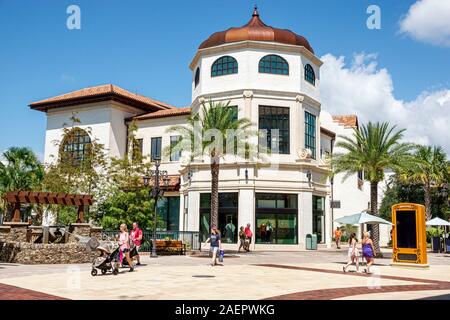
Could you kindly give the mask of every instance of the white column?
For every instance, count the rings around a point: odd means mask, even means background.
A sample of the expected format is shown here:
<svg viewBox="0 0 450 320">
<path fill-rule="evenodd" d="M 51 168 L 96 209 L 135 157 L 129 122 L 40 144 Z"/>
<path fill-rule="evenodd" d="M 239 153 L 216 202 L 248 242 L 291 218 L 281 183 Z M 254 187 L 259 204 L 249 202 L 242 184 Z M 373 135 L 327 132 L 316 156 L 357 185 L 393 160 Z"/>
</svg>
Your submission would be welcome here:
<svg viewBox="0 0 450 320">
<path fill-rule="evenodd" d="M 332 236 L 334 231 L 332 229 L 332 223 L 331 210 L 329 205 L 330 203 L 330 196 L 327 195 L 325 198 L 325 202 L 324 207 L 325 213 L 325 242 L 327 246 L 327 248 L 331 248 L 332 242 Z"/>
<path fill-rule="evenodd" d="M 200 197 L 200 193 L 195 191 L 190 191 L 188 195 L 188 212 L 186 224 L 187 228 L 187 231 L 200 231 L 199 228 L 199 213 Z"/>
<path fill-rule="evenodd" d="M 254 248 L 255 238 L 254 239 L 255 231 L 255 194 L 253 189 L 239 189 L 239 197 L 238 220 L 238 229 L 242 226 L 246 227 L 247 223 L 251 223 L 251 229 L 253 233 L 253 237 L 252 242 Z"/>
<path fill-rule="evenodd" d="M 298 202 L 299 212 L 299 223 L 298 228 L 299 244 L 304 247 L 306 243 L 306 235 L 312 233 L 312 211 L 313 213 L 312 206 L 312 192 L 304 191 L 299 194 Z"/>
</svg>

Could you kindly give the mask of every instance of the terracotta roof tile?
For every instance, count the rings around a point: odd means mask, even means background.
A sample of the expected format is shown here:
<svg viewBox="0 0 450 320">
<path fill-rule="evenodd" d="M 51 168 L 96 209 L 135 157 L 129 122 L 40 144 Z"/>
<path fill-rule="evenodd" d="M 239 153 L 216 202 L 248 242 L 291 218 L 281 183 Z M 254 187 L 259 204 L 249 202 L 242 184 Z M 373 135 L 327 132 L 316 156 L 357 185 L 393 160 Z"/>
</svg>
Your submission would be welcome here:
<svg viewBox="0 0 450 320">
<path fill-rule="evenodd" d="M 143 120 L 159 118 L 170 117 L 177 116 L 188 115 L 192 112 L 190 107 L 185 107 L 187 108 L 175 108 L 166 110 L 162 110 L 145 114 L 127 119 L 127 121 L 134 120 Z"/>
<path fill-rule="evenodd" d="M 171 109 L 175 107 L 160 101 L 155 100 L 141 95 L 130 92 L 115 85 L 109 84 L 91 87 L 90 87 L 68 93 L 31 103 L 29 107 L 44 111 L 49 107 L 54 107 L 69 102 L 74 102 L 91 98 L 108 97 L 118 97 L 143 106 L 145 108 L 146 107 L 161 109 Z"/>
<path fill-rule="evenodd" d="M 333 120 L 343 126 L 348 127 L 354 128 L 358 127 L 358 119 L 356 115 L 335 115 L 337 116 L 332 116 Z"/>
</svg>

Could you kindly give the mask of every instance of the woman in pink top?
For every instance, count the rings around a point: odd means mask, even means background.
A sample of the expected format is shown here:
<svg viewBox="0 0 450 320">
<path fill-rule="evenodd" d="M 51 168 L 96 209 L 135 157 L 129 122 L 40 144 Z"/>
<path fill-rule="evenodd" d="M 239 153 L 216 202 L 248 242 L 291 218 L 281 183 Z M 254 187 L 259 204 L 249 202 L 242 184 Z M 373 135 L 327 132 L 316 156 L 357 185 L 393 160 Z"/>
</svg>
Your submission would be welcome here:
<svg viewBox="0 0 450 320">
<path fill-rule="evenodd" d="M 129 236 L 126 224 L 121 224 L 120 227 L 120 232 L 119 241 L 120 249 L 123 253 L 125 256 L 130 267 L 129 273 L 130 272 L 134 271 L 133 265 L 130 256 L 129 251 L 130 253 L 130 245 Z"/>
</svg>

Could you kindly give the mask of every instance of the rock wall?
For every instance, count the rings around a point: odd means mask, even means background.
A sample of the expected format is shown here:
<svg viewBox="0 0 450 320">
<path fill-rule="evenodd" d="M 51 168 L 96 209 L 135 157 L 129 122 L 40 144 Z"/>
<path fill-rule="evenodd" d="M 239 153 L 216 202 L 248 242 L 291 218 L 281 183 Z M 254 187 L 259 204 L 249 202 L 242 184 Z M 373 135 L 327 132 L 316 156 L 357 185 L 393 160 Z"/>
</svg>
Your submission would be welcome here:
<svg viewBox="0 0 450 320">
<path fill-rule="evenodd" d="M 9 227 L 4 227 L 0 228 L 0 241 L 9 241 L 26 242 L 27 240 L 27 228 L 19 228 L 11 227 L 7 226 Z"/>
<path fill-rule="evenodd" d="M 27 264 L 71 264 L 92 262 L 97 255 L 96 251 L 88 251 L 85 245 L 76 243 L 62 244 L 34 244 L 22 242 L 8 241 L 0 241 L 0 262 Z"/>
</svg>

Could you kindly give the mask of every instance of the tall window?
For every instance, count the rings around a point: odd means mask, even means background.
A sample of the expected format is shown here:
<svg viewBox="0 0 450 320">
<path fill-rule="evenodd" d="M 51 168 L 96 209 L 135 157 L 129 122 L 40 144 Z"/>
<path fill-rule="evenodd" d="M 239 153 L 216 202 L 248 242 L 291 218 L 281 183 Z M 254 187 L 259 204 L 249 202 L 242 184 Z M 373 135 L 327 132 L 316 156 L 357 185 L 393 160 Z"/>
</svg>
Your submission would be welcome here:
<svg viewBox="0 0 450 320">
<path fill-rule="evenodd" d="M 157 203 L 158 207 L 158 215 L 160 219 L 158 225 L 158 231 L 179 231 L 179 219 L 180 199 L 179 195 L 172 197 L 163 197 L 159 198 Z"/>
<path fill-rule="evenodd" d="M 255 195 L 256 200 L 255 207 L 255 237 L 256 243 L 287 244 L 297 244 L 298 242 L 297 234 L 298 224 L 297 220 L 298 212 L 298 196 L 295 194 L 279 194 L 257 193 Z"/>
<path fill-rule="evenodd" d="M 195 73 L 194 84 L 195 82 L 195 87 L 197 87 L 199 83 L 200 79 L 200 68 L 197 68 Z"/>
<path fill-rule="evenodd" d="M 281 107 L 259 106 L 259 130 L 266 130 L 267 136 L 267 148 L 273 152 L 277 152 L 277 148 L 279 154 L 289 154 L 289 146 L 290 142 L 289 133 L 289 108 Z M 276 132 L 272 131 L 272 130 L 278 129 L 278 137 L 276 136 Z"/>
<path fill-rule="evenodd" d="M 229 106 L 226 108 L 228 108 L 233 112 L 233 116 L 232 120 L 234 121 L 238 120 L 238 107 L 236 106 Z"/>
<path fill-rule="evenodd" d="M 315 74 L 313 69 L 311 65 L 310 64 L 306 64 L 305 67 L 305 80 L 313 85 L 315 85 Z"/>
<path fill-rule="evenodd" d="M 313 159 L 316 159 L 316 117 L 310 113 L 305 111 L 305 148 L 311 150 Z"/>
<path fill-rule="evenodd" d="M 325 239 L 324 240 L 325 230 L 325 198 L 323 197 L 317 196 L 313 196 L 313 231 L 317 236 L 317 240 L 319 243 L 323 243 Z"/>
<path fill-rule="evenodd" d="M 289 75 L 289 67 L 287 61 L 281 57 L 277 55 L 267 55 L 260 60 L 259 65 L 259 72 L 262 73 L 276 74 L 285 75 Z"/>
<path fill-rule="evenodd" d="M 219 193 L 218 223 L 218 227 L 222 235 L 222 243 L 236 243 L 238 236 L 238 192 L 233 193 Z M 201 242 L 205 241 L 209 236 L 210 231 L 211 195 L 210 193 L 200 193 L 200 232 Z"/>
<path fill-rule="evenodd" d="M 179 161 L 179 160 L 181 156 L 181 150 L 173 150 L 173 149 L 181 139 L 181 136 L 171 136 L 170 139 L 171 152 L 170 155 L 170 161 Z"/>
<path fill-rule="evenodd" d="M 88 134 L 85 130 L 78 128 L 74 128 L 68 132 L 65 136 L 61 145 L 60 154 L 61 161 L 65 162 L 69 162 L 73 165 L 78 165 L 82 162 L 88 157 L 90 150 L 91 144 L 91 140 Z"/>
<path fill-rule="evenodd" d="M 161 160 L 161 149 L 162 139 L 161 137 L 151 138 L 151 160 Z"/>
<path fill-rule="evenodd" d="M 133 146 L 132 153 L 132 157 L 133 161 L 136 161 L 141 159 L 143 154 L 143 139 L 135 139 L 132 148 Z"/>
<path fill-rule="evenodd" d="M 238 64 L 235 58 L 234 58 L 230 56 L 223 56 L 215 61 L 212 66 L 211 71 L 211 76 L 213 77 L 231 74 L 235 74 L 238 73 Z"/>
</svg>

